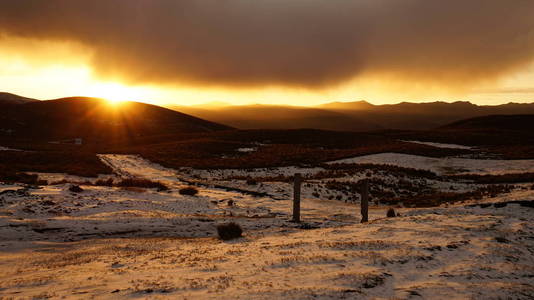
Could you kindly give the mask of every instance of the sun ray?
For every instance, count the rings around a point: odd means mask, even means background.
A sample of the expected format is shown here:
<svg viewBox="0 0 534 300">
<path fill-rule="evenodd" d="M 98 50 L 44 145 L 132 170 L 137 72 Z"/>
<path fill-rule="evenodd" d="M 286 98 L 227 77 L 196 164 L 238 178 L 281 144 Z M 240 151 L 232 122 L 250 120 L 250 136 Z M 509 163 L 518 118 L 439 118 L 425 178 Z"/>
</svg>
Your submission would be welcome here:
<svg viewBox="0 0 534 300">
<path fill-rule="evenodd" d="M 135 100 L 139 97 L 134 89 L 128 87 L 117 83 L 95 83 L 90 89 L 88 95 L 92 97 L 102 98 L 110 102 L 110 104 L 117 105 L 124 101 L 131 100 Z"/>
</svg>

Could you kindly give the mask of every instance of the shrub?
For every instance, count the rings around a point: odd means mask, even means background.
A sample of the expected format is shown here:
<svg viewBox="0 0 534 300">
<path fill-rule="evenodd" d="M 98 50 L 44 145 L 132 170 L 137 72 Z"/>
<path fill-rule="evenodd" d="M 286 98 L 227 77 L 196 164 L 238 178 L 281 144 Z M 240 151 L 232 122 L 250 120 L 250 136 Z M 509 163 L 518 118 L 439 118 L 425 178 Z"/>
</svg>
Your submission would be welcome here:
<svg viewBox="0 0 534 300">
<path fill-rule="evenodd" d="M 394 209 L 393 208 L 389 208 L 386 215 L 388 218 L 395 217 L 396 217 L 396 214 Z"/>
<path fill-rule="evenodd" d="M 418 195 L 402 197 L 382 199 L 381 202 L 392 204 L 402 203 L 406 206 L 411 207 L 429 207 L 438 206 L 445 203 L 453 203 L 468 200 L 479 200 L 485 197 L 493 197 L 510 192 L 514 189 L 514 185 L 487 185 L 489 186 L 482 187 L 476 190 L 462 193 L 434 192 L 430 193 L 422 193 Z"/>
<path fill-rule="evenodd" d="M 65 179 L 62 179 L 58 181 L 51 182 L 50 185 L 60 185 L 70 183 L 70 182 Z"/>
<path fill-rule="evenodd" d="M 194 187 L 190 186 L 189 187 L 181 188 L 179 191 L 180 194 L 183 195 L 196 196 L 194 195 L 198 194 L 198 189 Z"/>
<path fill-rule="evenodd" d="M 69 190 L 70 192 L 79 193 L 84 191 L 80 186 L 76 185 L 71 185 L 69 188 Z"/>
<path fill-rule="evenodd" d="M 472 174 L 456 175 L 448 176 L 449 179 L 456 180 L 470 180 L 475 183 L 482 184 L 488 184 L 511 183 L 523 183 L 530 182 L 534 181 L 534 173 L 530 172 L 531 173 L 525 172 L 527 173 L 516 173 L 496 175 L 484 175 Z"/>
<path fill-rule="evenodd" d="M 157 182 L 146 179 L 136 178 L 128 178 L 122 180 L 116 184 L 116 186 L 121 187 L 130 187 L 151 188 L 155 188 L 159 190 L 157 191 L 161 191 L 168 190 L 168 187 L 160 182 Z"/>
<path fill-rule="evenodd" d="M 39 180 L 38 175 L 32 174 L 4 171 L 5 172 L 0 171 L 0 181 L 8 182 L 11 183 L 15 182 L 20 183 L 34 185 L 46 185 L 49 183 L 45 180 Z"/>
<path fill-rule="evenodd" d="M 94 185 L 99 186 L 109 186 L 109 187 L 113 186 L 113 182 L 114 183 L 112 178 L 108 178 L 107 180 L 101 179 L 97 180 L 94 184 Z"/>
<path fill-rule="evenodd" d="M 247 179 L 246 184 L 249 185 L 257 185 L 258 183 L 256 180 L 251 178 L 252 179 Z"/>
<path fill-rule="evenodd" d="M 221 240 L 229 240 L 241 237 L 243 232 L 241 227 L 237 224 L 233 222 L 225 224 L 222 224 L 217 226 L 217 231 L 218 235 Z"/>
</svg>

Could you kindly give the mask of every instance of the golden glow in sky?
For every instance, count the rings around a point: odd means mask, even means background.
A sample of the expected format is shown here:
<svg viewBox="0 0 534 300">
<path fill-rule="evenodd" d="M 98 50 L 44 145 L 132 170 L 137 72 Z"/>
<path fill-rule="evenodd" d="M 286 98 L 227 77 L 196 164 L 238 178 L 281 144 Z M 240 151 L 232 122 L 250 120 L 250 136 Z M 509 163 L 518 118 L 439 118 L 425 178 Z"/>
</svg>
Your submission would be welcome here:
<svg viewBox="0 0 534 300">
<path fill-rule="evenodd" d="M 122 83 L 119 79 L 110 79 L 98 78 L 90 68 L 91 52 L 74 44 L 20 39 L 6 39 L 5 36 L 0 45 L 0 91 L 13 93 L 44 100 L 73 96 L 84 96 L 104 98 L 114 102 L 128 100 L 163 105 L 167 104 L 180 105 L 193 105 L 217 101 L 240 105 L 257 103 L 270 104 L 284 104 L 310 106 L 333 101 L 351 101 L 366 100 L 375 104 L 396 103 L 404 101 L 417 102 L 465 100 L 480 104 L 497 104 L 511 102 L 532 102 L 534 98 L 534 90 L 526 89 L 534 83 L 534 65 L 494 82 L 483 83 L 472 90 L 449 90 L 445 88 L 417 82 L 404 83 L 382 76 L 364 76 L 337 86 L 320 89 L 293 88 L 278 86 L 251 88 L 237 88 L 209 87 L 178 85 L 151 85 L 133 86 Z M 34 49 L 40 49 L 37 53 Z"/>
</svg>

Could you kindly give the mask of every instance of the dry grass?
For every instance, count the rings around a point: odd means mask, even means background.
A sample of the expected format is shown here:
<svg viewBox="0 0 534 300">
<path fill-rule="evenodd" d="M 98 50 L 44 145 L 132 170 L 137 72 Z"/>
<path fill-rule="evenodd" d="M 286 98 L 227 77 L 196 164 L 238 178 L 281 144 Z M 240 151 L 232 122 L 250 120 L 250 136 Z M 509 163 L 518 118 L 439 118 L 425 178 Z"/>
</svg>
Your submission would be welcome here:
<svg viewBox="0 0 534 300">
<path fill-rule="evenodd" d="M 386 152 L 393 152 L 415 154 L 438 157 L 471 153 L 470 151 L 454 149 L 443 149 L 417 144 L 401 142 L 378 134 L 373 134 L 350 132 L 340 132 L 317 130 L 242 130 L 220 132 L 208 134 L 202 134 L 187 138 L 183 137 L 179 140 L 174 142 L 160 142 L 149 145 L 141 145 L 127 148 L 113 149 L 116 153 L 134 153 L 139 154 L 145 158 L 170 168 L 189 167 L 205 169 L 232 168 L 251 168 L 299 165 L 316 165 L 316 163 L 356 156 Z M 257 151 L 246 153 L 238 153 L 237 148 L 257 146 Z"/>
<path fill-rule="evenodd" d="M 140 178 L 125 178 L 127 179 L 123 179 L 115 184 L 115 186 L 120 187 L 126 187 L 147 188 L 154 188 L 160 190 L 158 191 L 163 191 L 168 190 L 168 187 L 162 183 L 146 179 Z"/>
<path fill-rule="evenodd" d="M 457 175 L 448 176 L 447 178 L 458 181 L 469 181 L 474 183 L 483 184 L 502 184 L 523 183 L 534 182 L 534 173 L 511 173 L 513 174 L 489 175 L 479 175 L 475 174 Z"/>
<path fill-rule="evenodd" d="M 305 264 L 326 264 L 339 263 L 343 263 L 345 260 L 339 257 L 337 257 L 331 254 L 325 255 L 321 254 L 317 254 L 305 255 L 298 254 L 294 255 L 289 255 L 285 257 L 280 258 L 276 260 L 269 265 L 272 267 L 284 267 Z"/>
<path fill-rule="evenodd" d="M 439 206 L 442 204 L 459 202 L 469 200 L 480 200 L 486 197 L 489 198 L 502 194 L 511 192 L 515 187 L 511 185 L 487 185 L 489 186 L 482 187 L 474 191 L 461 193 L 437 192 L 426 194 L 422 193 L 417 195 L 399 198 L 382 199 L 381 202 L 392 205 L 393 204 L 403 203 L 405 206 L 412 207 L 428 207 Z"/>
<path fill-rule="evenodd" d="M 74 150 L 72 151 L 0 151 L 0 165 L 4 172 L 14 173 L 23 172 L 39 172 L 62 173 L 87 177 L 95 177 L 99 174 L 111 174 L 112 170 L 101 162 L 94 153 Z"/>
<path fill-rule="evenodd" d="M 339 250 L 383 250 L 402 247 L 403 246 L 397 243 L 379 240 L 368 240 L 366 241 L 341 241 L 325 242 L 321 242 L 317 245 L 321 248 Z"/>
</svg>

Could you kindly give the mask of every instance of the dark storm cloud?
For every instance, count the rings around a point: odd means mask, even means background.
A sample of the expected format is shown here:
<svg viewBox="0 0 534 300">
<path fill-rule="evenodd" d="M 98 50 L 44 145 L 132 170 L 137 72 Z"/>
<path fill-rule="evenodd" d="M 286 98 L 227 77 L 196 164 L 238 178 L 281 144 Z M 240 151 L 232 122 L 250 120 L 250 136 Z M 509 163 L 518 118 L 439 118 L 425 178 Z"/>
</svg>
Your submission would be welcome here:
<svg viewBox="0 0 534 300">
<path fill-rule="evenodd" d="M 277 84 L 295 86 L 317 87 L 345 81 L 359 75 L 370 73 L 386 74 L 403 79 L 422 79 L 448 85 L 467 83 L 498 76 L 531 61 L 534 56 L 534 1 L 529 0 L 287 0 L 6 0 L 0 2 L 0 31 L 7 35 L 52 40 L 66 40 L 80 42 L 94 51 L 92 63 L 97 74 L 108 76 L 119 76 L 133 82 L 208 84 L 233 86 Z"/>
</svg>

